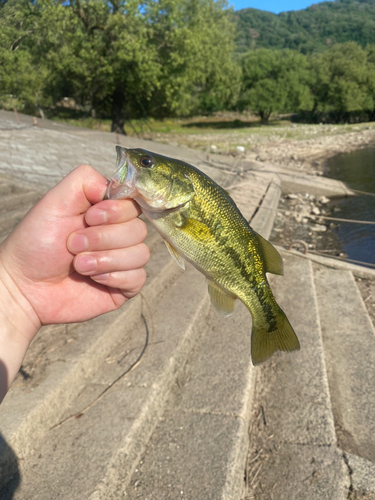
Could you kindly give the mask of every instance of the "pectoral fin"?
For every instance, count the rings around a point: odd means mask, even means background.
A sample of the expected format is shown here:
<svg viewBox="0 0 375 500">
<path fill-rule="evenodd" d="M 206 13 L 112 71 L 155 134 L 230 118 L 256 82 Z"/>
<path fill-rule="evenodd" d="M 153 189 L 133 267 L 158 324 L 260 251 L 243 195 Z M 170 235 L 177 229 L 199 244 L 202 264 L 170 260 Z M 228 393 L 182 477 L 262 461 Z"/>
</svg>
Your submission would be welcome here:
<svg viewBox="0 0 375 500">
<path fill-rule="evenodd" d="M 230 294 L 219 287 L 214 282 L 207 280 L 208 284 L 208 290 L 210 297 L 212 305 L 217 312 L 221 315 L 226 317 L 230 315 L 234 312 L 236 296 Z"/>
<path fill-rule="evenodd" d="M 266 268 L 266 272 L 273 273 L 273 274 L 282 275 L 284 274 L 283 267 L 283 262 L 282 258 L 278 252 L 273 246 L 273 245 L 261 236 L 258 234 L 256 234 L 263 251 Z"/>
<path fill-rule="evenodd" d="M 165 240 L 165 243 L 168 250 L 171 256 L 184 271 L 185 269 L 185 265 L 184 261 L 177 251 L 169 242 Z"/>
</svg>

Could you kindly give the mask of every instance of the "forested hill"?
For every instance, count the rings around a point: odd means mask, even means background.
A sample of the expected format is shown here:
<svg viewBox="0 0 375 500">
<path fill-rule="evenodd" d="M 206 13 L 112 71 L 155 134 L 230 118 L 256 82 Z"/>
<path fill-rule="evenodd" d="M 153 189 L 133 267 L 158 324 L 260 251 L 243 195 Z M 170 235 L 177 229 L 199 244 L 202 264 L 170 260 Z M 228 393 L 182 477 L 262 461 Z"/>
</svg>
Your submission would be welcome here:
<svg viewBox="0 0 375 500">
<path fill-rule="evenodd" d="M 245 9 L 235 12 L 238 23 L 238 29 L 237 44 L 239 52 L 244 52 L 254 47 L 275 48 L 286 48 L 295 49 L 304 53 L 308 53 L 317 51 L 322 52 L 333 44 L 354 41 L 363 47 L 369 44 L 375 44 L 375 0 L 337 0 L 312 5 L 306 9 L 297 11 L 283 12 L 277 15 L 272 13 L 251 8 Z"/>
</svg>

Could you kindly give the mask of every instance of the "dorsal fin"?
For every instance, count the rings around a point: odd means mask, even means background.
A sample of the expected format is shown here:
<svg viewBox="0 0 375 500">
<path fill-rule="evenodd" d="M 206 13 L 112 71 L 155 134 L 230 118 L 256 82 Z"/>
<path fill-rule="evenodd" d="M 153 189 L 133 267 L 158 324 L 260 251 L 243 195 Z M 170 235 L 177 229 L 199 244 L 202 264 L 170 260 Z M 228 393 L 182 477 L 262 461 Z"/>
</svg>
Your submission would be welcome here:
<svg viewBox="0 0 375 500">
<path fill-rule="evenodd" d="M 257 233 L 257 237 L 262 248 L 264 257 L 266 272 L 273 273 L 273 274 L 282 275 L 284 274 L 283 269 L 283 262 L 282 258 L 278 252 L 273 246 L 273 245 Z"/>
</svg>

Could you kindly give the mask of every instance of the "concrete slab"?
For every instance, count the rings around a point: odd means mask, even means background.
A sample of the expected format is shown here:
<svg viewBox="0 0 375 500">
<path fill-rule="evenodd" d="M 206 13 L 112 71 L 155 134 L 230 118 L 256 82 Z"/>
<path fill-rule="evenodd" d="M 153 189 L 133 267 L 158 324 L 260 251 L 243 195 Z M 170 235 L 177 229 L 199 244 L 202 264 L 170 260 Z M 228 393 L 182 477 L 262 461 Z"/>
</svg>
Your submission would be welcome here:
<svg viewBox="0 0 375 500">
<path fill-rule="evenodd" d="M 373 462 L 349 453 L 346 456 L 347 464 L 350 470 L 350 477 L 353 494 L 353 498 L 363 498 L 369 500 L 375 499 L 375 465 Z"/>
<path fill-rule="evenodd" d="M 239 303 L 234 315 L 228 318 L 222 318 L 212 311 L 207 319 L 207 326 L 190 355 L 182 375 L 178 379 L 163 416 L 154 432 L 125 492 L 125 498 L 134 499 L 138 498 L 163 500 L 180 498 L 187 499 L 238 500 L 243 492 L 244 483 L 243 478 L 248 445 L 248 428 L 251 409 L 254 368 L 250 360 L 250 344 L 251 316 L 246 307 Z"/>
<path fill-rule="evenodd" d="M 327 366 L 328 377 L 338 442 L 341 449 L 345 452 L 351 453 L 375 463 L 375 379 L 374 375 L 375 357 L 375 334 L 373 326 L 351 272 L 347 271 L 338 271 L 320 267 L 316 267 L 314 272 Z"/>
<path fill-rule="evenodd" d="M 346 477 L 341 454 L 337 449 L 335 431 L 329 392 L 311 263 L 308 261 L 289 256 L 285 258 L 285 277 L 272 277 L 272 286 L 278 301 L 290 320 L 300 340 L 301 352 L 288 354 L 279 353 L 261 367 L 257 373 L 253 421 L 250 432 L 250 448 L 248 460 L 248 498 L 263 500 L 273 498 L 283 500 L 300 500 L 345 499 L 347 490 L 345 485 Z"/>
<path fill-rule="evenodd" d="M 232 447 L 238 431 L 238 427 L 243 425 L 240 420 L 230 416 L 218 414 L 214 415 L 194 413 L 188 415 L 182 412 L 170 412 L 159 424 L 141 461 L 137 466 L 130 484 L 125 493 L 125 498 L 132 500 L 138 499 L 157 500 L 174 500 L 178 499 L 191 500 L 203 499 L 208 500 L 218 500 L 222 498 L 241 499 L 238 487 L 227 496 L 222 496 L 225 485 L 228 462 L 228 452 Z"/>
<path fill-rule="evenodd" d="M 302 259 L 306 259 L 311 261 L 322 265 L 326 267 L 334 269 L 347 271 L 351 271 L 353 275 L 358 277 L 367 279 L 371 278 L 375 278 L 375 269 L 369 268 L 351 263 L 341 260 L 331 258 L 331 257 L 314 254 L 310 252 L 306 255 L 294 249 L 288 250 L 275 244 L 275 248 L 283 255 L 293 255 L 297 257 Z"/>
<path fill-rule="evenodd" d="M 250 222 L 251 227 L 265 238 L 268 239 L 271 233 L 275 217 L 276 217 L 277 209 L 281 193 L 280 182 L 278 178 L 274 177 L 270 182 L 259 207 L 257 211 Z"/>
<path fill-rule="evenodd" d="M 206 160 L 206 155 L 202 152 L 172 146 L 110 133 L 94 131 L 77 127 L 71 127 L 47 120 L 38 120 L 38 127 L 32 126 L 32 117 L 19 114 L 20 123 L 25 123 L 27 127 L 17 127 L 15 115 L 10 112 L 0 111 L 0 123 L 4 121 L 11 122 L 15 125 L 2 133 L 0 140 L 0 172 L 11 176 L 21 182 L 33 185 L 43 186 L 45 190 L 54 185 L 63 177 L 79 164 L 88 163 L 108 177 L 114 173 L 116 155 L 115 148 L 116 144 L 132 148 L 142 148 L 189 162 L 201 169 L 222 185 L 228 175 L 208 164 Z"/>
<path fill-rule="evenodd" d="M 19 209 L 20 206 L 32 204 L 32 205 L 36 204 L 39 200 L 42 195 L 37 191 L 29 191 L 29 192 L 10 194 L 1 197 L 0 202 L 0 213 L 2 212 L 9 211 L 13 209 Z"/>
<path fill-rule="evenodd" d="M 290 193 L 305 192 L 317 196 L 326 196 L 330 198 L 340 198 L 355 195 L 345 184 L 340 181 L 320 176 L 311 175 L 275 165 L 261 162 L 252 161 L 250 162 L 243 162 L 244 169 L 247 170 L 273 173 L 277 174 L 281 182 L 281 186 L 283 193 Z"/>
</svg>

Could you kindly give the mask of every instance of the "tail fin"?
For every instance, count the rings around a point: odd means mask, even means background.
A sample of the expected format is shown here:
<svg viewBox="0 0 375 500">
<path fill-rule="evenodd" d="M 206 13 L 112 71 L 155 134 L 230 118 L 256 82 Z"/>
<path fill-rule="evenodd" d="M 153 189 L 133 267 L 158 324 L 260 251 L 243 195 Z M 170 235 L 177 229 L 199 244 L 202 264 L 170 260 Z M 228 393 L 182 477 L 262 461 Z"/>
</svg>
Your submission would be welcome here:
<svg viewBox="0 0 375 500">
<path fill-rule="evenodd" d="M 252 361 L 255 366 L 265 361 L 273 355 L 273 353 L 279 350 L 289 352 L 295 351 L 300 349 L 300 345 L 297 337 L 284 312 L 279 308 L 276 329 L 270 332 L 268 331 L 262 321 L 257 327 L 256 317 L 253 317 L 253 325 L 251 339 L 251 349 Z"/>
</svg>

